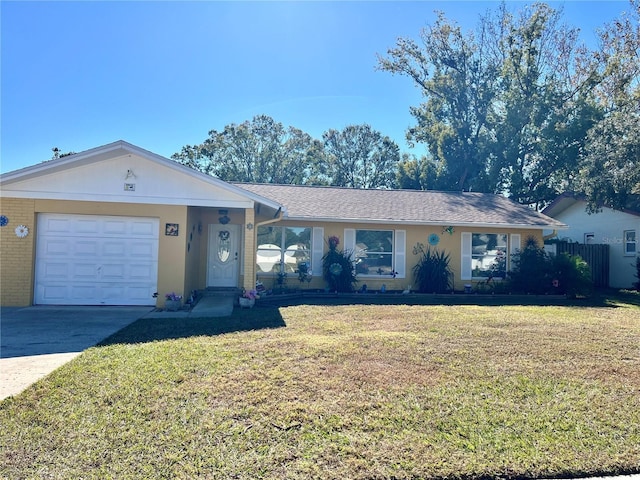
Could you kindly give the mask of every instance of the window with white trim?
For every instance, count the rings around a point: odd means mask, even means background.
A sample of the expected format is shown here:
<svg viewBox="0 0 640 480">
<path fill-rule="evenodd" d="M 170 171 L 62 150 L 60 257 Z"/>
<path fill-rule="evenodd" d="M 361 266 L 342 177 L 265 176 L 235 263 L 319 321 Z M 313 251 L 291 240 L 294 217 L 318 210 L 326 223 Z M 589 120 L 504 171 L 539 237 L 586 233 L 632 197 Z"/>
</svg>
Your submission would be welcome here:
<svg viewBox="0 0 640 480">
<path fill-rule="evenodd" d="M 625 247 L 624 252 L 625 255 L 635 255 L 637 252 L 637 247 L 636 230 L 627 230 L 623 232 L 624 244 Z"/>
<path fill-rule="evenodd" d="M 354 255 L 356 274 L 367 276 L 394 275 L 394 267 L 394 230 L 355 230 L 355 244 Z"/>
<path fill-rule="evenodd" d="M 595 234 L 593 233 L 585 233 L 584 236 L 584 244 L 594 244 L 595 242 Z"/>
<path fill-rule="evenodd" d="M 465 233 L 462 234 L 462 266 L 461 279 L 466 280 L 473 279 L 504 278 L 506 275 L 508 260 L 508 235 L 499 233 Z"/>
<path fill-rule="evenodd" d="M 290 274 L 298 271 L 300 263 L 305 263 L 309 269 L 311 265 L 312 227 L 289 227 L 265 225 L 257 227 L 257 238 L 256 263 L 257 267 L 256 271 L 258 275 L 286 273 Z"/>
</svg>

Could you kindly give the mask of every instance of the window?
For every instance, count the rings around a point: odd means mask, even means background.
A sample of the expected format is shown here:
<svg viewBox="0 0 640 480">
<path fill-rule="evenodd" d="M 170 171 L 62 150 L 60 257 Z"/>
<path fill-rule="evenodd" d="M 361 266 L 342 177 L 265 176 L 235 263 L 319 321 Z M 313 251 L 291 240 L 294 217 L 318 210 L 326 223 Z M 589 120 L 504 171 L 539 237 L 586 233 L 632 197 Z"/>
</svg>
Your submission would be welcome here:
<svg viewBox="0 0 640 480">
<path fill-rule="evenodd" d="M 288 273 L 295 273 L 300 263 L 305 262 L 310 266 L 311 254 L 311 242 L 312 228 L 304 227 L 259 226 L 257 230 L 257 274 L 277 274 L 281 272 Z"/>
<path fill-rule="evenodd" d="M 584 243 L 587 244 L 594 244 L 595 242 L 595 234 L 593 233 L 585 233 L 584 236 Z"/>
<path fill-rule="evenodd" d="M 394 230 L 355 230 L 355 243 L 354 256 L 357 275 L 392 275 L 394 271 Z"/>
<path fill-rule="evenodd" d="M 624 250 L 625 255 L 635 255 L 637 251 L 636 230 L 628 230 L 623 232 L 625 249 Z"/>
<path fill-rule="evenodd" d="M 477 233 L 472 233 L 471 252 L 471 269 L 473 278 L 504 278 L 506 274 L 507 260 L 507 234 Z"/>
</svg>

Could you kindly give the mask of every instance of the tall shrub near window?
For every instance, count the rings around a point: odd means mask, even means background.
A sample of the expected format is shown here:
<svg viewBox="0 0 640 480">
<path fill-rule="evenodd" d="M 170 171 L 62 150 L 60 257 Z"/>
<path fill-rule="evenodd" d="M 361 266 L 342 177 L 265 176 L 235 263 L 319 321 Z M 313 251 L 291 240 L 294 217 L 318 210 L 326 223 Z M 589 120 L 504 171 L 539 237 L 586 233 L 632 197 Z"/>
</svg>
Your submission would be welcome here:
<svg viewBox="0 0 640 480">
<path fill-rule="evenodd" d="M 425 252 L 424 245 L 418 243 L 413 250 L 414 255 L 420 255 L 420 261 L 413 267 L 414 278 L 419 292 L 426 293 L 443 293 L 449 290 L 452 286 L 452 272 L 449 266 L 450 256 L 443 251 L 431 250 L 429 246 Z"/>
<path fill-rule="evenodd" d="M 511 278 L 513 291 L 517 293 L 534 294 L 542 294 L 547 293 L 552 285 L 552 268 L 549 256 L 538 243 L 535 237 L 527 237 L 524 248 L 512 255 L 512 265 Z"/>
<path fill-rule="evenodd" d="M 327 241 L 329 248 L 322 259 L 323 265 L 323 277 L 328 284 L 331 291 L 340 292 L 354 292 L 354 286 L 357 282 L 354 265 L 351 252 L 338 249 L 339 239 L 335 236 L 331 236 Z"/>
</svg>

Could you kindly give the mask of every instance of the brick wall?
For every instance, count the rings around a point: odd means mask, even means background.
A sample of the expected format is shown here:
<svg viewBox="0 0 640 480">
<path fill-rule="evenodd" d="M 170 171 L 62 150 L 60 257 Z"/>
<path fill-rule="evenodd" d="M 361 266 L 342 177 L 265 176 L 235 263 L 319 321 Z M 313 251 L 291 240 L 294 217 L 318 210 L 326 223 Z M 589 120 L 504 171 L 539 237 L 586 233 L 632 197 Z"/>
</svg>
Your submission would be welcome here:
<svg viewBox="0 0 640 480">
<path fill-rule="evenodd" d="M 1 198 L 0 203 L 0 214 L 5 215 L 10 221 L 5 227 L 0 227 L 0 306 L 27 306 L 32 304 L 33 294 L 33 283 L 36 229 L 35 220 L 35 204 L 33 199 Z M 25 225 L 29 230 L 29 234 L 24 238 L 16 237 L 15 228 L 20 225 Z"/>
</svg>

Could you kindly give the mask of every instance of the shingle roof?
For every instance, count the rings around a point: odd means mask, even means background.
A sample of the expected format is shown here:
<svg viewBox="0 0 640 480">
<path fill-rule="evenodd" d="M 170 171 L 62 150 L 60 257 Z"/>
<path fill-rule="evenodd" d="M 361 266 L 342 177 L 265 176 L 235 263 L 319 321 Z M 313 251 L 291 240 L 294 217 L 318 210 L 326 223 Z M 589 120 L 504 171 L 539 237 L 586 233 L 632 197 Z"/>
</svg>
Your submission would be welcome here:
<svg viewBox="0 0 640 480">
<path fill-rule="evenodd" d="M 239 187 L 282 204 L 286 210 L 286 218 L 295 219 L 360 223 L 396 223 L 456 225 L 496 226 L 530 228 L 564 228 L 564 224 L 500 195 L 479 193 L 406 190 L 380 190 L 331 187 L 236 183 Z"/>
</svg>

